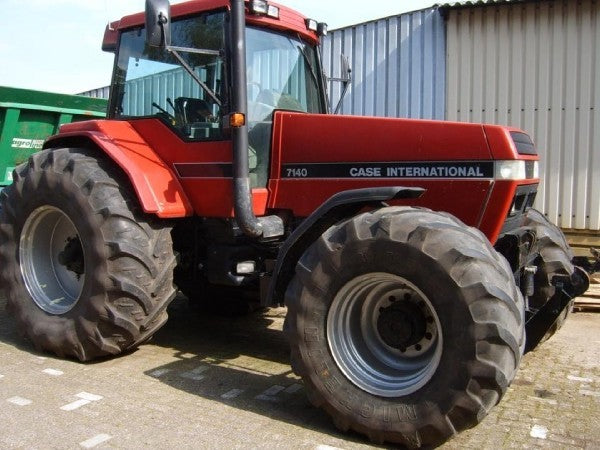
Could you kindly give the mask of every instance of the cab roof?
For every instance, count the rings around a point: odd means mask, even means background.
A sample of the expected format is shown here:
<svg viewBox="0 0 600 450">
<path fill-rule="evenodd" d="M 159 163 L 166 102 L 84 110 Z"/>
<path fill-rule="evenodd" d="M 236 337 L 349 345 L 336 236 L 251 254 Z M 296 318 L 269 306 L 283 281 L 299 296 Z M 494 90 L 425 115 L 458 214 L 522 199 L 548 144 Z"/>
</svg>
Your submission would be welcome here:
<svg viewBox="0 0 600 450">
<path fill-rule="evenodd" d="M 246 23 L 284 32 L 291 32 L 299 34 L 308 41 L 314 44 L 318 43 L 319 39 L 316 33 L 307 29 L 306 17 L 287 7 L 274 2 L 268 3 L 278 7 L 280 12 L 278 19 L 256 15 L 246 11 Z M 186 2 L 177 4 L 171 6 L 171 17 L 174 19 L 210 11 L 222 9 L 230 10 L 230 0 L 191 0 Z M 119 32 L 126 29 L 142 26 L 145 24 L 145 13 L 142 12 L 125 16 L 119 20 L 111 23 L 106 27 L 102 48 L 106 51 L 114 51 L 117 45 Z M 248 0 L 244 3 L 249 4 Z"/>
</svg>

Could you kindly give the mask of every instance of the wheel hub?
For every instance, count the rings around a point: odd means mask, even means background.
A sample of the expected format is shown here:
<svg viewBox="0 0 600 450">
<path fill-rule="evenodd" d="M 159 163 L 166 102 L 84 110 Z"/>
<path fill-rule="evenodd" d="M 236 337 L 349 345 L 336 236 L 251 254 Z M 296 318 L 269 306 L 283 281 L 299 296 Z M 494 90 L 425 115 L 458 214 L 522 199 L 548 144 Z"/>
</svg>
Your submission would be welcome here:
<svg viewBox="0 0 600 450">
<path fill-rule="evenodd" d="M 78 278 L 84 273 L 84 260 L 83 249 L 78 236 L 68 237 L 64 250 L 58 254 L 58 262 L 72 272 L 75 273 Z"/>
<path fill-rule="evenodd" d="M 41 309 L 50 314 L 58 315 L 66 313 L 74 307 L 78 301 L 82 291 L 85 279 L 85 253 L 76 227 L 67 215 L 59 209 L 51 206 L 42 206 L 31 213 L 23 226 L 19 247 L 19 258 L 23 280 L 28 291 L 33 300 Z"/>
<path fill-rule="evenodd" d="M 358 387 L 372 394 L 384 397 L 395 397 L 412 393 L 424 386 L 431 378 L 437 369 L 442 353 L 442 338 L 440 321 L 429 299 L 414 285 L 402 277 L 385 273 L 370 273 L 353 278 L 338 292 L 331 305 L 327 319 L 327 337 L 332 356 L 345 376 Z"/>
<path fill-rule="evenodd" d="M 377 329 L 384 343 L 401 351 L 406 351 L 407 348 L 416 344 L 425 337 L 426 329 L 426 323 L 424 315 L 417 305 L 409 302 L 394 302 L 391 306 L 381 308 L 377 322 Z"/>
</svg>

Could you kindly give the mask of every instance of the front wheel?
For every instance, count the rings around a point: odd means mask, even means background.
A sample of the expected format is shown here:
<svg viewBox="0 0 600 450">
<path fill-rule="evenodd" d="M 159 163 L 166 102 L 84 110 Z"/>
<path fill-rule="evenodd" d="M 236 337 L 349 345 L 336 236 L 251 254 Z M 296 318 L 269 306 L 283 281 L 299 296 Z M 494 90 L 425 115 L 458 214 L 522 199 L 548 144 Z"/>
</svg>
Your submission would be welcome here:
<svg viewBox="0 0 600 450">
<path fill-rule="evenodd" d="M 482 234 L 448 215 L 415 208 L 393 207 L 362 214 L 333 226 L 308 248 L 297 265 L 296 274 L 286 292 L 288 310 L 285 329 L 291 344 L 291 360 L 294 371 L 304 379 L 311 401 L 326 410 L 342 430 L 353 429 L 380 443 L 386 441 L 413 447 L 439 444 L 459 431 L 476 425 L 500 399 L 515 375 L 524 347 L 524 305 L 506 260 L 496 252 Z"/>
<path fill-rule="evenodd" d="M 572 262 L 574 256 L 561 230 L 547 219 L 541 212 L 534 209 L 529 209 L 526 216 L 525 225 L 531 227 L 535 230 L 537 238 L 536 248 L 539 256 L 535 260 L 537 267 L 534 281 L 535 285 L 534 294 L 529 299 L 530 305 L 536 309 L 542 308 L 547 303 L 562 295 L 552 283 L 555 276 L 572 277 L 576 270 Z M 544 342 L 549 339 L 561 328 L 573 309 L 574 301 L 572 299 L 554 322 L 546 324 L 547 330 L 540 343 Z M 534 350 L 535 346 L 527 350 Z"/>
<path fill-rule="evenodd" d="M 140 212 L 128 182 L 107 158 L 90 150 L 78 149 L 52 149 L 32 155 L 28 163 L 16 169 L 13 184 L 3 191 L 0 218 L 0 283 L 6 289 L 7 306 L 16 318 L 19 331 L 28 337 L 38 349 L 53 352 L 60 356 L 72 356 L 84 361 L 120 353 L 133 348 L 149 338 L 167 319 L 166 307 L 174 296 L 173 271 L 175 263 L 169 226 L 164 225 Z"/>
</svg>

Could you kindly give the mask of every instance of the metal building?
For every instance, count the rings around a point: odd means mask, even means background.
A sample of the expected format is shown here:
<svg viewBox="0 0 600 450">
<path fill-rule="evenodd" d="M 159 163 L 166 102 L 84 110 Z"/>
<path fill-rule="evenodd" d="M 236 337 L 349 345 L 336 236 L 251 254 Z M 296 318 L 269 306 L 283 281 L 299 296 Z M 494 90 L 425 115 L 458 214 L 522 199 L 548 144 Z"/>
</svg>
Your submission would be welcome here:
<svg viewBox="0 0 600 450">
<path fill-rule="evenodd" d="M 553 222 L 566 229 L 600 230 L 600 18 L 597 0 L 482 0 L 458 2 L 332 31 L 323 44 L 323 57 L 326 74 L 339 77 L 339 53 L 345 53 L 350 59 L 353 71 L 353 82 L 341 111 L 347 114 L 439 119 L 504 124 L 524 129 L 532 135 L 537 144 L 542 160 L 542 182 L 536 204 Z M 329 86 L 333 105 L 337 103 L 341 87 L 333 82 Z"/>
<path fill-rule="evenodd" d="M 95 98 L 109 99 L 110 90 L 110 86 L 105 86 L 107 87 L 103 87 L 94 89 L 77 94 L 80 95 Z"/>
<path fill-rule="evenodd" d="M 438 9 L 432 8 L 348 27 L 330 32 L 323 42 L 322 54 L 325 73 L 331 77 L 340 77 L 340 53 L 349 57 L 352 71 L 352 82 L 342 104 L 341 114 L 436 119 L 445 119 L 446 50 L 444 21 Z M 338 102 L 341 91 L 341 83 L 331 81 L 328 87 L 333 108 Z"/>
<path fill-rule="evenodd" d="M 575 229 L 600 230 L 600 11 L 596 0 L 551 0 L 534 2 L 512 2 L 508 4 L 491 4 L 483 1 L 467 7 L 452 7 L 441 10 L 447 14 L 447 119 L 452 120 L 506 124 L 521 128 L 529 132 L 536 142 L 542 159 L 541 167 L 543 179 L 536 204 L 553 222 L 564 228 Z"/>
</svg>

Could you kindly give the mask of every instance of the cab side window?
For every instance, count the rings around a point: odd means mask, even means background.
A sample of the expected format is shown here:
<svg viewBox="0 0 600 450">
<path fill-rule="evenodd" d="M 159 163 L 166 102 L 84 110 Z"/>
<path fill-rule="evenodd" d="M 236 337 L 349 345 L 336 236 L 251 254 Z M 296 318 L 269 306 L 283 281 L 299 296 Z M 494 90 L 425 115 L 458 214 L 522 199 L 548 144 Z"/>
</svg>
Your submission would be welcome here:
<svg viewBox="0 0 600 450">
<path fill-rule="evenodd" d="M 115 93 L 112 105 L 114 116 L 123 118 L 142 117 L 158 117 L 175 129 L 178 134 L 189 140 L 214 140 L 222 138 L 222 106 L 195 79 L 199 79 L 217 99 L 223 99 L 224 81 L 225 13 L 220 12 L 203 14 L 193 17 L 177 20 L 172 23 L 172 45 L 179 48 L 178 53 L 193 71 L 193 75 L 188 72 L 171 52 L 165 49 L 146 46 L 145 30 L 141 28 L 125 32 L 121 36 L 116 73 Z M 205 52 L 187 51 L 185 49 L 200 50 Z"/>
</svg>

